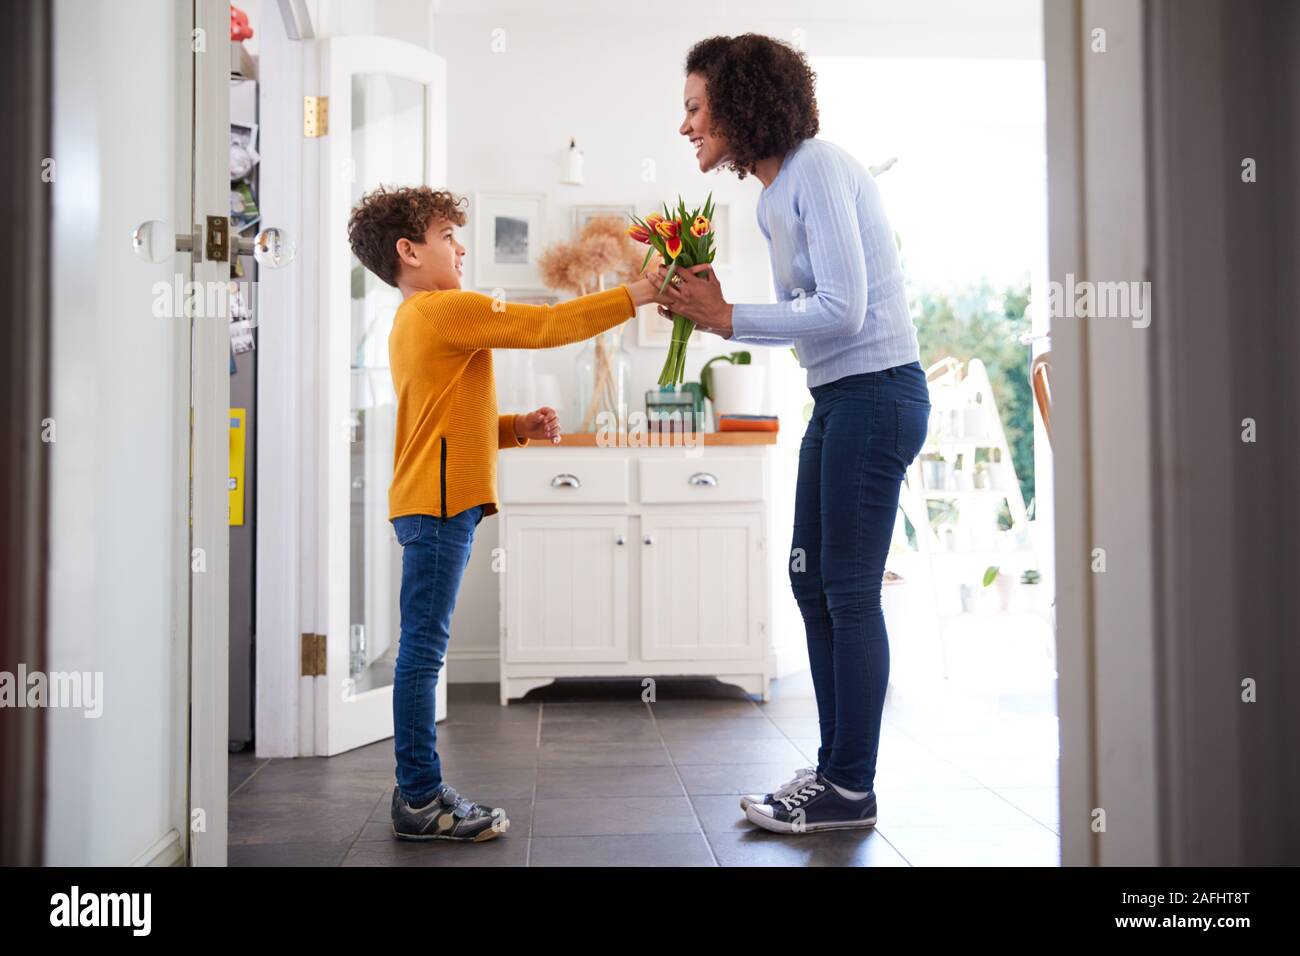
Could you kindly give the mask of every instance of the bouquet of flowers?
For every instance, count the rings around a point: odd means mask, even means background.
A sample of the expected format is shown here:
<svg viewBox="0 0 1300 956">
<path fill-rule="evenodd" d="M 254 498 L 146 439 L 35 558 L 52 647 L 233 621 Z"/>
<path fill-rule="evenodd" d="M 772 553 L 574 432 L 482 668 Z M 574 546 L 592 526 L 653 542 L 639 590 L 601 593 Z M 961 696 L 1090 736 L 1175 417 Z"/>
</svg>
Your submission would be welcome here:
<svg viewBox="0 0 1300 956">
<path fill-rule="evenodd" d="M 712 262 L 715 256 L 714 235 L 710 221 L 713 213 L 711 192 L 703 206 L 688 212 L 679 195 L 677 209 L 671 212 L 665 203 L 662 214 L 652 213 L 643 220 L 634 216 L 626 231 L 628 236 L 650 247 L 642 264 L 642 272 L 656 250 L 663 262 L 670 265 L 661 292 L 673 281 L 676 270 Z M 673 328 L 668 355 L 658 381 L 659 386 L 680 384 L 683 380 L 687 340 L 695 328 L 694 322 L 684 316 L 672 313 Z"/>
</svg>

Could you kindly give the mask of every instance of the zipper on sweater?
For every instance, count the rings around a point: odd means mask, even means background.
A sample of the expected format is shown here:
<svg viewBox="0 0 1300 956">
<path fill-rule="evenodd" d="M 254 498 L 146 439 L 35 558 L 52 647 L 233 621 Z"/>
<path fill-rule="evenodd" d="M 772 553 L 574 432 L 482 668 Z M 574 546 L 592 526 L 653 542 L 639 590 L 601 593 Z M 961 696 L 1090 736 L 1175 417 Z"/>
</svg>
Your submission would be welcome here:
<svg viewBox="0 0 1300 956">
<path fill-rule="evenodd" d="M 441 438 L 441 463 L 440 472 L 441 494 L 441 517 L 444 523 L 447 517 L 446 500 L 446 471 L 447 449 L 447 441 L 445 435 Z"/>
</svg>

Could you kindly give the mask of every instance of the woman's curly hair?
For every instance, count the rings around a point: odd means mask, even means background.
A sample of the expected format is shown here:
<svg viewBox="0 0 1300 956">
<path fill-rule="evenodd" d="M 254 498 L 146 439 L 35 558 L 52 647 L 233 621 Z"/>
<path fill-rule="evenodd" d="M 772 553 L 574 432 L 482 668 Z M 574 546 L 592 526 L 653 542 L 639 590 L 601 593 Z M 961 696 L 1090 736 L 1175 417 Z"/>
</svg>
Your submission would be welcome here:
<svg viewBox="0 0 1300 956">
<path fill-rule="evenodd" d="M 701 75 L 705 81 L 713 132 L 729 142 L 732 158 L 726 165 L 742 180 L 760 159 L 784 155 L 800 142 L 818 134 L 819 120 L 815 94 L 816 76 L 803 53 L 788 44 L 761 34 L 748 33 L 737 36 L 714 36 L 694 44 L 687 56 L 684 71 Z"/>
<path fill-rule="evenodd" d="M 446 219 L 458 226 L 463 226 L 467 218 L 462 208 L 468 201 L 444 190 L 434 190 L 427 186 L 387 188 L 381 186 L 364 196 L 351 213 L 348 225 L 348 236 L 353 253 L 364 266 L 386 283 L 395 287 L 398 271 L 397 241 L 404 237 L 415 243 L 422 243 L 431 222 L 436 218 Z"/>
</svg>

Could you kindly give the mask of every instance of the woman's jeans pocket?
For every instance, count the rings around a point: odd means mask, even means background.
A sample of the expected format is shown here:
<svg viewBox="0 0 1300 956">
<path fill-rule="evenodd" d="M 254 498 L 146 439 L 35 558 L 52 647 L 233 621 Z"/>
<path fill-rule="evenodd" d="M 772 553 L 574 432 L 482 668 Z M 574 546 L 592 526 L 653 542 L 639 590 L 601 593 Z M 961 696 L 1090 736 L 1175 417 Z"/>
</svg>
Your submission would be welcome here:
<svg viewBox="0 0 1300 956">
<path fill-rule="evenodd" d="M 420 537 L 421 532 L 423 515 L 416 514 L 397 517 L 392 522 L 398 544 L 404 547 Z"/>
<path fill-rule="evenodd" d="M 929 402 L 896 399 L 896 452 L 906 466 L 910 465 L 924 445 L 927 437 L 931 406 Z"/>
</svg>

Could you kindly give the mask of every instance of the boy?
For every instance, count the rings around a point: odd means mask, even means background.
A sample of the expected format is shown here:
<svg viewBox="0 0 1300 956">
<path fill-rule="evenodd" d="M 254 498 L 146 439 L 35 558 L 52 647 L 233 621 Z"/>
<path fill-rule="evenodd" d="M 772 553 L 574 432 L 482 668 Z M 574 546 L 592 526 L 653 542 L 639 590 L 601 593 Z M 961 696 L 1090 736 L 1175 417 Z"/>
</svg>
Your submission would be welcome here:
<svg viewBox="0 0 1300 956">
<path fill-rule="evenodd" d="M 423 186 L 376 190 L 363 197 L 351 215 L 348 228 L 352 251 L 366 268 L 404 294 L 389 337 L 390 366 L 397 402 L 394 471 L 389 493 L 390 519 L 404 554 L 400 598 L 400 637 L 393 687 L 396 775 L 391 811 L 393 833 L 400 839 L 443 839 L 482 842 L 507 831 L 510 822 L 501 808 L 485 808 L 463 797 L 442 781 L 434 716 L 435 686 L 445 657 L 452 613 L 477 526 L 484 516 L 497 513 L 496 462 L 499 446 L 521 447 L 533 439 L 554 439 L 560 434 L 556 411 L 546 406 L 525 415 L 497 416 L 491 348 L 548 348 L 584 340 L 631 318 L 638 306 L 654 301 L 655 289 L 648 277 L 551 307 L 506 303 L 461 288 L 463 248 L 455 238 L 455 227 L 465 225 L 464 199 Z"/>
</svg>

